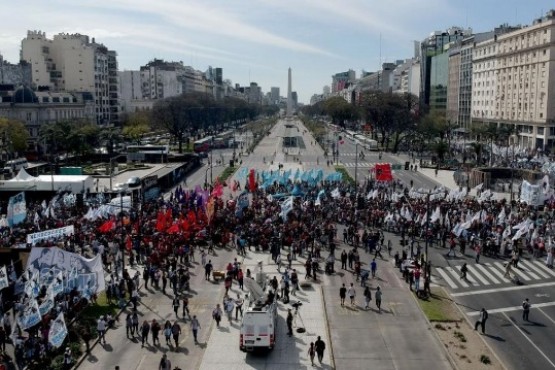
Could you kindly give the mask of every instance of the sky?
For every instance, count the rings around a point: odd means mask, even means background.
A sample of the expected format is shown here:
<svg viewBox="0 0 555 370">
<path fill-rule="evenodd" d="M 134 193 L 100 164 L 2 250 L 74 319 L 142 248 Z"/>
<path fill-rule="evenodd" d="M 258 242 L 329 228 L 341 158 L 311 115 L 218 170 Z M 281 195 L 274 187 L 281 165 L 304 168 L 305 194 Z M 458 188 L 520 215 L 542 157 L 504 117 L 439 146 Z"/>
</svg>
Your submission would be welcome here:
<svg viewBox="0 0 555 370">
<path fill-rule="evenodd" d="M 155 58 L 178 61 L 204 71 L 210 66 L 223 68 L 224 78 L 243 86 L 256 81 L 265 93 L 273 86 L 280 87 L 281 96 L 287 95 L 287 68 L 292 67 L 293 90 L 298 92 L 299 102 L 308 103 L 313 94 L 320 94 L 324 85 L 330 85 L 332 74 L 354 69 L 359 77 L 362 71 L 377 71 L 382 63 L 414 57 L 413 40 L 424 40 L 433 31 L 444 30 L 452 26 L 471 28 L 475 32 L 486 32 L 504 23 L 528 25 L 555 6 L 552 1 L 544 0 L 404 0 L 388 1 L 366 0 L 48 0 L 22 0 L 5 12 L 0 23 L 0 52 L 9 62 L 18 63 L 21 41 L 29 30 L 45 31 L 48 38 L 61 32 L 86 34 L 118 53 L 119 70 L 138 70 L 140 66 Z"/>
</svg>

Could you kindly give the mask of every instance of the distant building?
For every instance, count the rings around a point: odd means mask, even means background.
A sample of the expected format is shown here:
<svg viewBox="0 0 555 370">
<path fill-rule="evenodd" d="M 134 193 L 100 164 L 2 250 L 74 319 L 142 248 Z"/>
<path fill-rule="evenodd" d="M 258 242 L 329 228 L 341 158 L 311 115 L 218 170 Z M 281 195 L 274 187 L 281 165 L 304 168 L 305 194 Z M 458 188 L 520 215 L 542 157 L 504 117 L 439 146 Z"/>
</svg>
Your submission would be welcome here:
<svg viewBox="0 0 555 370">
<path fill-rule="evenodd" d="M 270 92 L 270 104 L 277 105 L 279 104 L 280 100 L 280 88 L 278 87 L 271 87 Z"/>
<path fill-rule="evenodd" d="M 332 77 L 331 93 L 336 93 L 355 83 L 356 81 L 356 72 L 350 69 L 348 71 L 335 74 Z"/>
<path fill-rule="evenodd" d="M 119 124 L 119 108 L 117 67 L 117 54 L 101 44 L 96 43 L 94 38 L 90 41 L 87 35 L 61 33 L 48 40 L 44 32 L 36 31 L 28 31 L 26 38 L 22 40 L 21 59 L 31 64 L 32 72 L 32 84 L 38 88 L 47 86 L 51 92 L 88 92 L 92 94 L 95 105 L 96 123 L 100 125 Z"/>
<path fill-rule="evenodd" d="M 330 86 L 326 86 L 328 85 L 324 86 L 322 90 L 323 90 L 323 95 L 326 97 L 330 95 L 331 94 L 331 90 Z"/>
<path fill-rule="evenodd" d="M 297 109 L 298 107 L 298 95 L 296 91 L 292 91 L 291 95 L 292 99 L 293 109 Z"/>
<path fill-rule="evenodd" d="M 24 123 L 29 131 L 30 137 L 28 143 L 29 150 L 34 151 L 44 151 L 43 143 L 39 143 L 39 133 L 42 125 L 59 121 L 82 120 L 85 122 L 96 123 L 95 103 L 92 94 L 88 93 L 51 92 L 49 91 L 35 92 L 27 87 L 21 87 L 16 89 L 10 88 L 6 85 L 0 86 L 0 117 L 4 117 L 12 119 L 18 120 Z"/>
<path fill-rule="evenodd" d="M 2 55 L 0 53 L 0 84 L 5 85 L 23 86 L 32 87 L 32 78 L 31 65 L 23 60 L 18 64 L 12 64 L 4 60 Z"/>
</svg>

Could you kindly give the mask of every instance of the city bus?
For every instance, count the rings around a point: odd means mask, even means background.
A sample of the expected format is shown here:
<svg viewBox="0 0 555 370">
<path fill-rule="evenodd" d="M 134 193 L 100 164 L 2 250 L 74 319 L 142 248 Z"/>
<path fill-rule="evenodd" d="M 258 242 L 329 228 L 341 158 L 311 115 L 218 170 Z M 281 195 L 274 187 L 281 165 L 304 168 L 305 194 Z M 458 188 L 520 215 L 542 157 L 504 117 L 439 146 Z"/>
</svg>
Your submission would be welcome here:
<svg viewBox="0 0 555 370">
<path fill-rule="evenodd" d="M 209 151 L 210 151 L 212 144 L 213 136 L 209 136 L 202 139 L 198 140 L 193 143 L 193 148 L 194 152 L 199 153 L 205 153 Z"/>
<path fill-rule="evenodd" d="M 229 130 L 224 132 L 217 135 L 214 140 L 214 148 L 220 149 L 223 148 L 228 148 L 233 147 L 234 140 L 234 132 L 233 130 Z"/>
<path fill-rule="evenodd" d="M 128 145 L 126 150 L 127 152 L 127 161 L 152 162 L 163 162 L 165 157 L 167 158 L 169 151 L 169 145 Z"/>
</svg>

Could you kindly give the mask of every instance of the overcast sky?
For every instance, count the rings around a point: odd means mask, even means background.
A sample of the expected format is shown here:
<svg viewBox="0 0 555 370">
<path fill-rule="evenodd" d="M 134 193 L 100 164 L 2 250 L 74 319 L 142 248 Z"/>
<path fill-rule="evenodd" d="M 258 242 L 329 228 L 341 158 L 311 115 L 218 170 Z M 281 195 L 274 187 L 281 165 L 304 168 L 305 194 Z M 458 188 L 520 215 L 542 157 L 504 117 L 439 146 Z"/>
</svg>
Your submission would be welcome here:
<svg viewBox="0 0 555 370">
<path fill-rule="evenodd" d="M 352 69 L 360 75 L 361 70 L 376 71 L 381 63 L 413 57 L 413 40 L 422 40 L 435 30 L 443 30 L 452 26 L 470 27 L 476 32 L 487 31 L 503 23 L 516 24 L 528 24 L 555 5 L 552 1 L 542 0 L 404 0 L 388 1 L 366 0 L 77 0 L 24 0 L 12 3 L 4 12 L 0 26 L 0 53 L 10 62 L 18 62 L 21 41 L 26 35 L 27 30 L 40 30 L 46 32 L 49 38 L 60 32 L 87 34 L 108 47 L 117 51 L 120 70 L 135 69 L 154 58 L 183 62 L 203 71 L 209 66 L 223 68 L 224 77 L 242 85 L 256 81 L 266 93 L 272 85 L 280 87 L 282 95 L 286 95 L 288 66 L 293 69 L 293 89 L 298 92 L 300 101 L 308 103 L 311 95 L 322 91 L 322 86 L 331 84 L 331 74 Z"/>
</svg>

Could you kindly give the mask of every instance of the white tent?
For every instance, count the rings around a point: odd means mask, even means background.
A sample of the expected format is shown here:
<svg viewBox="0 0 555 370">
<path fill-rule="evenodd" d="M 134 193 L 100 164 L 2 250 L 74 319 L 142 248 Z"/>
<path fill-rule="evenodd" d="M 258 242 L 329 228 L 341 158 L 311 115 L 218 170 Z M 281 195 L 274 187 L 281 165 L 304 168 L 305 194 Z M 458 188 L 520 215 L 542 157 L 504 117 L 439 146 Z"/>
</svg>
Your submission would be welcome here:
<svg viewBox="0 0 555 370">
<path fill-rule="evenodd" d="M 32 176 L 25 171 L 25 169 L 21 169 L 17 175 L 12 179 L 4 182 L 0 181 L 0 191 L 56 191 L 70 191 L 76 194 L 79 193 L 89 191 L 93 189 L 94 183 L 92 176 L 82 175 L 41 175 L 37 177 Z"/>
</svg>

